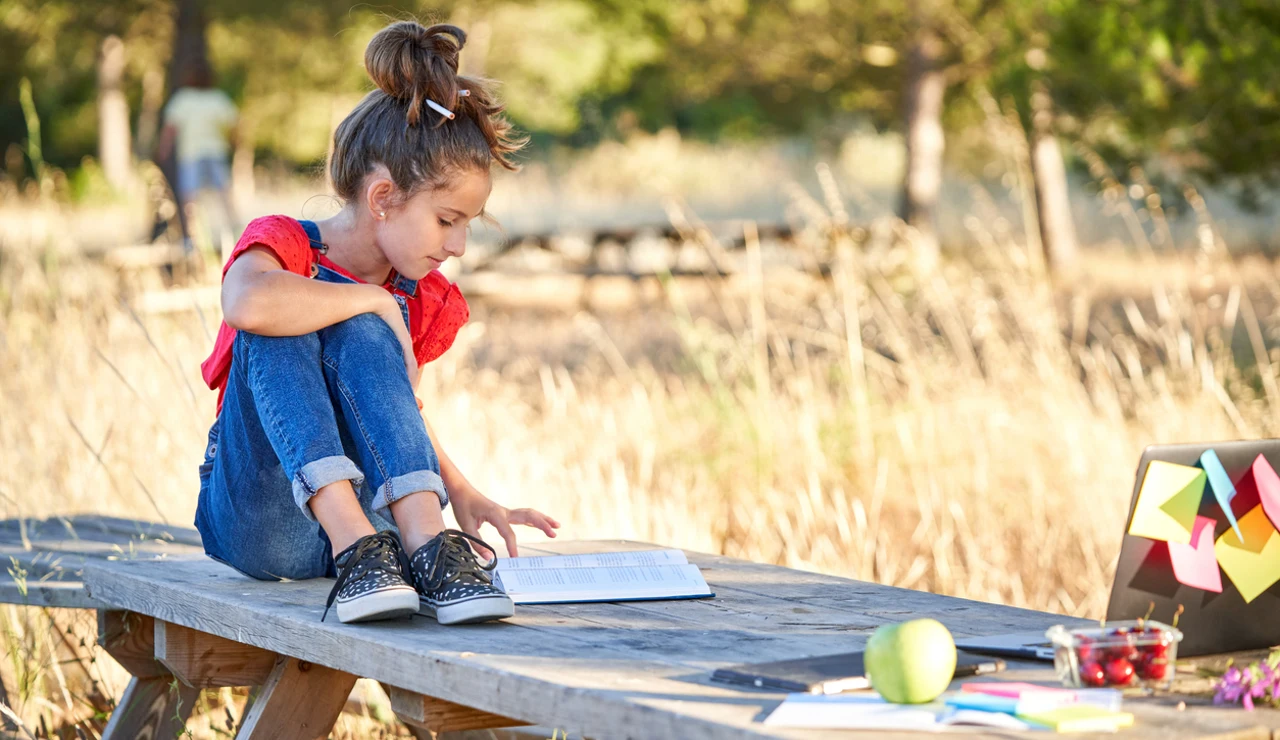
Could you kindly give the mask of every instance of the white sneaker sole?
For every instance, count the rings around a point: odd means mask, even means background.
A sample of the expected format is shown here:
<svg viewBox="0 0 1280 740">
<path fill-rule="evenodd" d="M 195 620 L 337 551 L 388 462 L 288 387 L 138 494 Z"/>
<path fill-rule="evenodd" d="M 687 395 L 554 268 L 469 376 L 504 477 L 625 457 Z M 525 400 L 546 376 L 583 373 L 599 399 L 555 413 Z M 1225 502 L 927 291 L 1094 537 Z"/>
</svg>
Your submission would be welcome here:
<svg viewBox="0 0 1280 740">
<path fill-rule="evenodd" d="M 349 601 L 337 603 L 336 609 L 339 620 L 343 623 L 399 618 L 417 613 L 419 606 L 419 596 L 413 588 L 406 586 L 379 591 L 358 597 Z"/>
<path fill-rule="evenodd" d="M 436 607 L 425 601 L 421 601 L 421 613 L 434 617 L 441 625 L 471 624 L 506 618 L 514 615 L 514 605 L 511 599 L 505 596 L 485 596 L 457 603 Z"/>
</svg>

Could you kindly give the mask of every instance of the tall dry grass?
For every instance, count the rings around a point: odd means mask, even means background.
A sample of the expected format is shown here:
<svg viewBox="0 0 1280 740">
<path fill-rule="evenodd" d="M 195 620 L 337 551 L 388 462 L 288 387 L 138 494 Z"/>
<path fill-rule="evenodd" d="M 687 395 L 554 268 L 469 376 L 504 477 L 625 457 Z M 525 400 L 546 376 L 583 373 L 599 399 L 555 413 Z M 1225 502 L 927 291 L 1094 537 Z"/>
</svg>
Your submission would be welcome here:
<svg viewBox="0 0 1280 740">
<path fill-rule="evenodd" d="M 565 537 L 639 539 L 954 595 L 1090 617 L 1103 613 L 1137 457 L 1146 443 L 1273 435 L 1280 408 L 1270 347 L 1280 331 L 1280 282 L 1266 262 L 1241 270 L 1217 247 L 1207 213 L 1205 247 L 1195 256 L 1159 260 L 1143 238 L 1160 224 L 1148 202 L 1144 222 L 1125 191 L 1107 196 L 1120 218 L 1135 220 L 1134 255 L 1093 259 L 1070 281 L 1047 279 L 1023 242 L 997 214 L 977 212 L 967 223 L 972 252 L 932 267 L 914 258 L 911 235 L 892 220 L 852 228 L 830 176 L 817 197 L 795 194 L 810 223 L 799 245 L 811 263 L 831 266 L 828 278 L 776 267 L 770 248 L 751 239 L 730 280 L 664 280 L 659 300 L 625 313 L 512 313 L 479 306 L 451 352 L 428 367 L 424 383 L 430 416 L 451 456 L 480 488 L 507 504 L 536 506 L 563 520 Z M 39 245 L 0 245 L 0 515 L 33 517 L 87 511 L 189 524 L 195 509 L 198 465 L 215 400 L 197 374 L 219 318 L 208 313 L 142 315 L 132 308 L 137 292 L 160 285 L 156 274 L 124 279 L 95 262 L 62 256 Z M 10 659 L 0 674 L 25 688 L 14 701 L 29 723 L 100 710 L 86 696 L 117 697 L 119 676 L 72 680 L 54 670 L 77 652 L 43 642 L 45 611 L 11 612 L 6 619 Z"/>
</svg>

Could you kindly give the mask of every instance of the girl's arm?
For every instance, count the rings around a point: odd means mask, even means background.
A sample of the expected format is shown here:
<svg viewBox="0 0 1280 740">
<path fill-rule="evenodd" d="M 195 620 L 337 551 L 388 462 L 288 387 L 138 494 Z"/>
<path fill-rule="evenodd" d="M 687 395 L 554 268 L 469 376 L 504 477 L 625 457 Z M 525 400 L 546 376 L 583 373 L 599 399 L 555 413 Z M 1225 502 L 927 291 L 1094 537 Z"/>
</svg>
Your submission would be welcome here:
<svg viewBox="0 0 1280 740">
<path fill-rule="evenodd" d="M 225 323 L 233 328 L 264 336 L 295 336 L 308 334 L 364 313 L 375 313 L 389 325 L 400 341 L 410 379 L 416 378 L 418 371 L 413 345 L 398 304 L 389 292 L 377 285 L 332 283 L 307 278 L 285 270 L 269 250 L 254 247 L 241 254 L 226 272 L 221 289 L 221 300 Z"/>
</svg>

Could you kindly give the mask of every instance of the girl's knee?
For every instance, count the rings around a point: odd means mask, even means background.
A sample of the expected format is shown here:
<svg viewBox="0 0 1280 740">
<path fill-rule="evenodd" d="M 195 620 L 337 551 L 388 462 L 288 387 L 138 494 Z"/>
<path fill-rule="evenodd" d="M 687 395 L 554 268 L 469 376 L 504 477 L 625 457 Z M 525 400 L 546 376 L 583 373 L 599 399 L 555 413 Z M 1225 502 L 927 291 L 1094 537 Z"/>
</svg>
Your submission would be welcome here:
<svg viewBox="0 0 1280 740">
<path fill-rule="evenodd" d="M 239 331 L 233 345 L 233 368 L 246 370 L 251 366 L 291 363 L 308 359 L 312 362 L 318 362 L 321 346 L 318 334 L 314 333 L 294 336 L 266 336 Z"/>
<path fill-rule="evenodd" d="M 348 354 L 364 361 L 388 359 L 401 363 L 402 351 L 398 337 L 382 318 L 372 313 L 364 313 L 322 329 L 319 334 L 325 356 L 339 358 Z"/>
</svg>

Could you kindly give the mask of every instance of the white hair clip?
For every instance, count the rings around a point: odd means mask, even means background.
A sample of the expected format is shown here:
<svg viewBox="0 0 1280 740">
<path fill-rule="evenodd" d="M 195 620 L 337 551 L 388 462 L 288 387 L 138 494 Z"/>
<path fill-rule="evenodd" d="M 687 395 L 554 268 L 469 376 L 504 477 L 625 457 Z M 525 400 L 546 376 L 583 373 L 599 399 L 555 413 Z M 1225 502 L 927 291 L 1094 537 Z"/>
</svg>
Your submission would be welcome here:
<svg viewBox="0 0 1280 740">
<path fill-rule="evenodd" d="M 424 100 L 428 106 L 449 120 L 455 120 L 455 114 L 443 106 L 428 98 Z M 470 97 L 470 91 L 466 89 L 462 89 L 457 92 L 458 97 Z"/>
<path fill-rule="evenodd" d="M 425 101 L 428 106 L 446 118 L 452 120 L 455 118 L 455 114 L 443 106 L 428 98 Z"/>
</svg>

